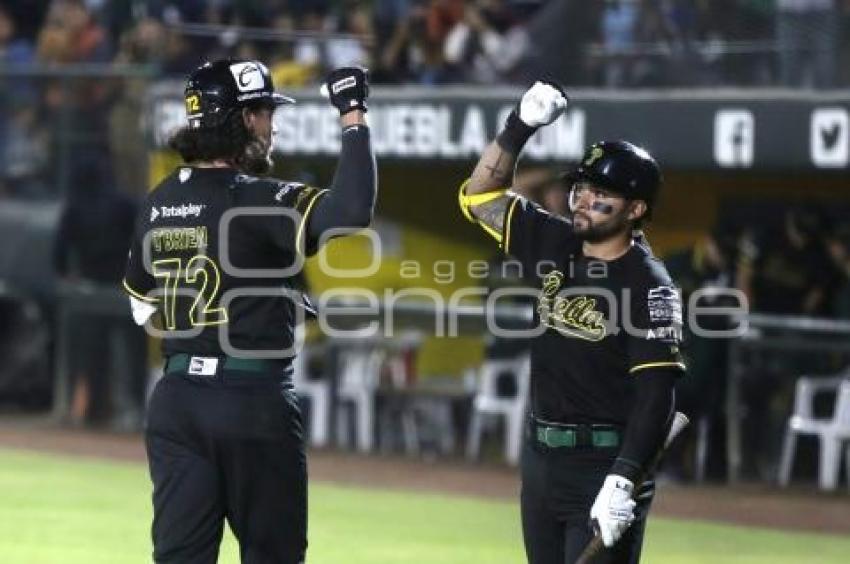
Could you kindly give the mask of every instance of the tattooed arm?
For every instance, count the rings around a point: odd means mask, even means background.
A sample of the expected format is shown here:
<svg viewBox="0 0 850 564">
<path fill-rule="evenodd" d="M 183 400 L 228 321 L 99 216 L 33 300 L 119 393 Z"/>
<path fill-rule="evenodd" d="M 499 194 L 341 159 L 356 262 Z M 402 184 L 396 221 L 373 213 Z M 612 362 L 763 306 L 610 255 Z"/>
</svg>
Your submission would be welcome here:
<svg viewBox="0 0 850 564">
<path fill-rule="evenodd" d="M 502 234 L 505 227 L 505 216 L 515 197 L 506 193 L 513 183 L 518 155 L 525 144 L 538 128 L 553 122 L 567 107 L 567 99 L 561 88 L 553 83 L 536 82 L 523 96 L 515 110 L 509 115 L 504 128 L 494 141 L 486 148 L 469 179 L 461 189 L 460 202 L 462 209 L 470 220 L 477 223 L 500 242 L 504 243 Z"/>
<path fill-rule="evenodd" d="M 485 150 L 477 164 L 465 188 L 465 192 L 467 196 L 508 188 L 513 185 L 514 175 L 518 156 L 503 149 L 498 142 L 494 140 Z M 512 197 L 505 193 L 495 199 L 483 203 L 470 205 L 469 209 L 473 216 L 480 222 L 499 232 L 503 231 L 505 214 Z"/>
</svg>

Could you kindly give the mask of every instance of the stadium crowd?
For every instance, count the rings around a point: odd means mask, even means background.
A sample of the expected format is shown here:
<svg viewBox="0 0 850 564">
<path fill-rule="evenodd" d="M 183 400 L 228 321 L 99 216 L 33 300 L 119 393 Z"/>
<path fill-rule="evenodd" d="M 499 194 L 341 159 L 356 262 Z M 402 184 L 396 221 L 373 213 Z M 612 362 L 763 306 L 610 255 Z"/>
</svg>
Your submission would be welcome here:
<svg viewBox="0 0 850 564">
<path fill-rule="evenodd" d="M 154 63 L 162 74 L 183 76 L 197 62 L 198 54 L 259 55 L 274 63 L 285 85 L 314 81 L 325 69 L 356 63 L 372 68 L 375 82 L 432 84 L 459 83 L 521 83 L 545 70 L 569 85 L 647 86 L 741 84 L 831 87 L 847 80 L 839 74 L 839 60 L 850 4 L 847 0 L 555 0 L 159 0 L 146 1 L 60 0 L 22 0 L 0 9 L 0 64 L 104 63 Z"/>
<path fill-rule="evenodd" d="M 130 138 L 123 133 L 136 128 L 143 109 L 146 81 L 169 77 L 181 79 L 202 60 L 228 55 L 269 61 L 276 85 L 284 89 L 312 84 L 330 68 L 355 64 L 369 66 L 374 83 L 433 85 L 452 84 L 527 84 L 533 77 L 549 76 L 571 86 L 601 86 L 612 88 L 733 85 L 754 86 L 775 85 L 825 87 L 847 84 L 846 48 L 850 0 L 550 0 L 150 0 L 20 0 L 0 7 L 0 193 L 33 198 L 67 192 L 70 165 L 96 160 L 110 147 L 116 164 L 110 172 L 124 191 L 140 196 L 147 189 L 143 178 L 134 172 L 144 165 L 146 148 L 140 135 Z"/>
</svg>

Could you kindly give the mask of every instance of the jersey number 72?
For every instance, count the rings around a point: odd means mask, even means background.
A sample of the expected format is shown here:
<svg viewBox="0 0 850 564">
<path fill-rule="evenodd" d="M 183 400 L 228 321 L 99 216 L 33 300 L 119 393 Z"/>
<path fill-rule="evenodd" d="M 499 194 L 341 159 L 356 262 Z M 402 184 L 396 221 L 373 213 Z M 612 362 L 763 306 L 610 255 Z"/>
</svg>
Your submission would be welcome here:
<svg viewBox="0 0 850 564">
<path fill-rule="evenodd" d="M 194 299 L 188 311 L 188 322 L 191 327 L 223 324 L 228 321 L 227 311 L 221 307 L 213 307 L 218 297 L 221 276 L 216 262 L 204 255 L 196 255 L 187 261 L 184 268 L 183 260 L 179 258 L 160 259 L 152 263 L 154 277 L 163 279 L 164 293 L 163 314 L 167 330 L 177 329 L 176 308 L 178 294 L 186 294 Z"/>
</svg>

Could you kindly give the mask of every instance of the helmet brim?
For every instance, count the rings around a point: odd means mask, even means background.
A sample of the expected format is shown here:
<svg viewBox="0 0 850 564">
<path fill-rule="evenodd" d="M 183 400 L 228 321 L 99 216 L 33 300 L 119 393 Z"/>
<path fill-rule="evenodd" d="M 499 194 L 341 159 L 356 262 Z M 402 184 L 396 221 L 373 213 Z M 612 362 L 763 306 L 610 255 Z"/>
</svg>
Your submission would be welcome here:
<svg viewBox="0 0 850 564">
<path fill-rule="evenodd" d="M 274 105 L 277 106 L 292 104 L 296 103 L 295 99 L 285 95 L 275 92 L 271 94 L 271 99 Z"/>
<path fill-rule="evenodd" d="M 613 192 L 619 195 L 623 195 L 621 190 L 610 182 L 606 177 L 596 174 L 591 170 L 589 170 L 579 165 L 575 168 L 564 173 L 560 177 L 560 181 L 569 189 L 574 184 L 581 181 L 589 182 L 599 187 Z"/>
</svg>

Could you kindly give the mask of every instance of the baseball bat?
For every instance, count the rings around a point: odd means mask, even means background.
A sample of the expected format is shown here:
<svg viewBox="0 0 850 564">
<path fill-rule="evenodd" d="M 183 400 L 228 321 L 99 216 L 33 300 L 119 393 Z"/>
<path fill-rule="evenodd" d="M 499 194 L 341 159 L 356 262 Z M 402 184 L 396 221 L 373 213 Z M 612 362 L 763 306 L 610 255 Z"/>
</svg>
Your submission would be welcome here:
<svg viewBox="0 0 850 564">
<path fill-rule="evenodd" d="M 647 477 L 658 464 L 669 446 L 673 441 L 689 423 L 688 417 L 684 413 L 676 411 L 668 433 L 663 444 L 659 449 L 654 458 L 651 464 L 647 469 L 640 477 L 634 488 L 633 493 L 637 493 Z M 597 535 L 588 543 L 583 551 L 574 564 L 590 564 L 592 560 L 604 547 L 601 536 Z"/>
</svg>

